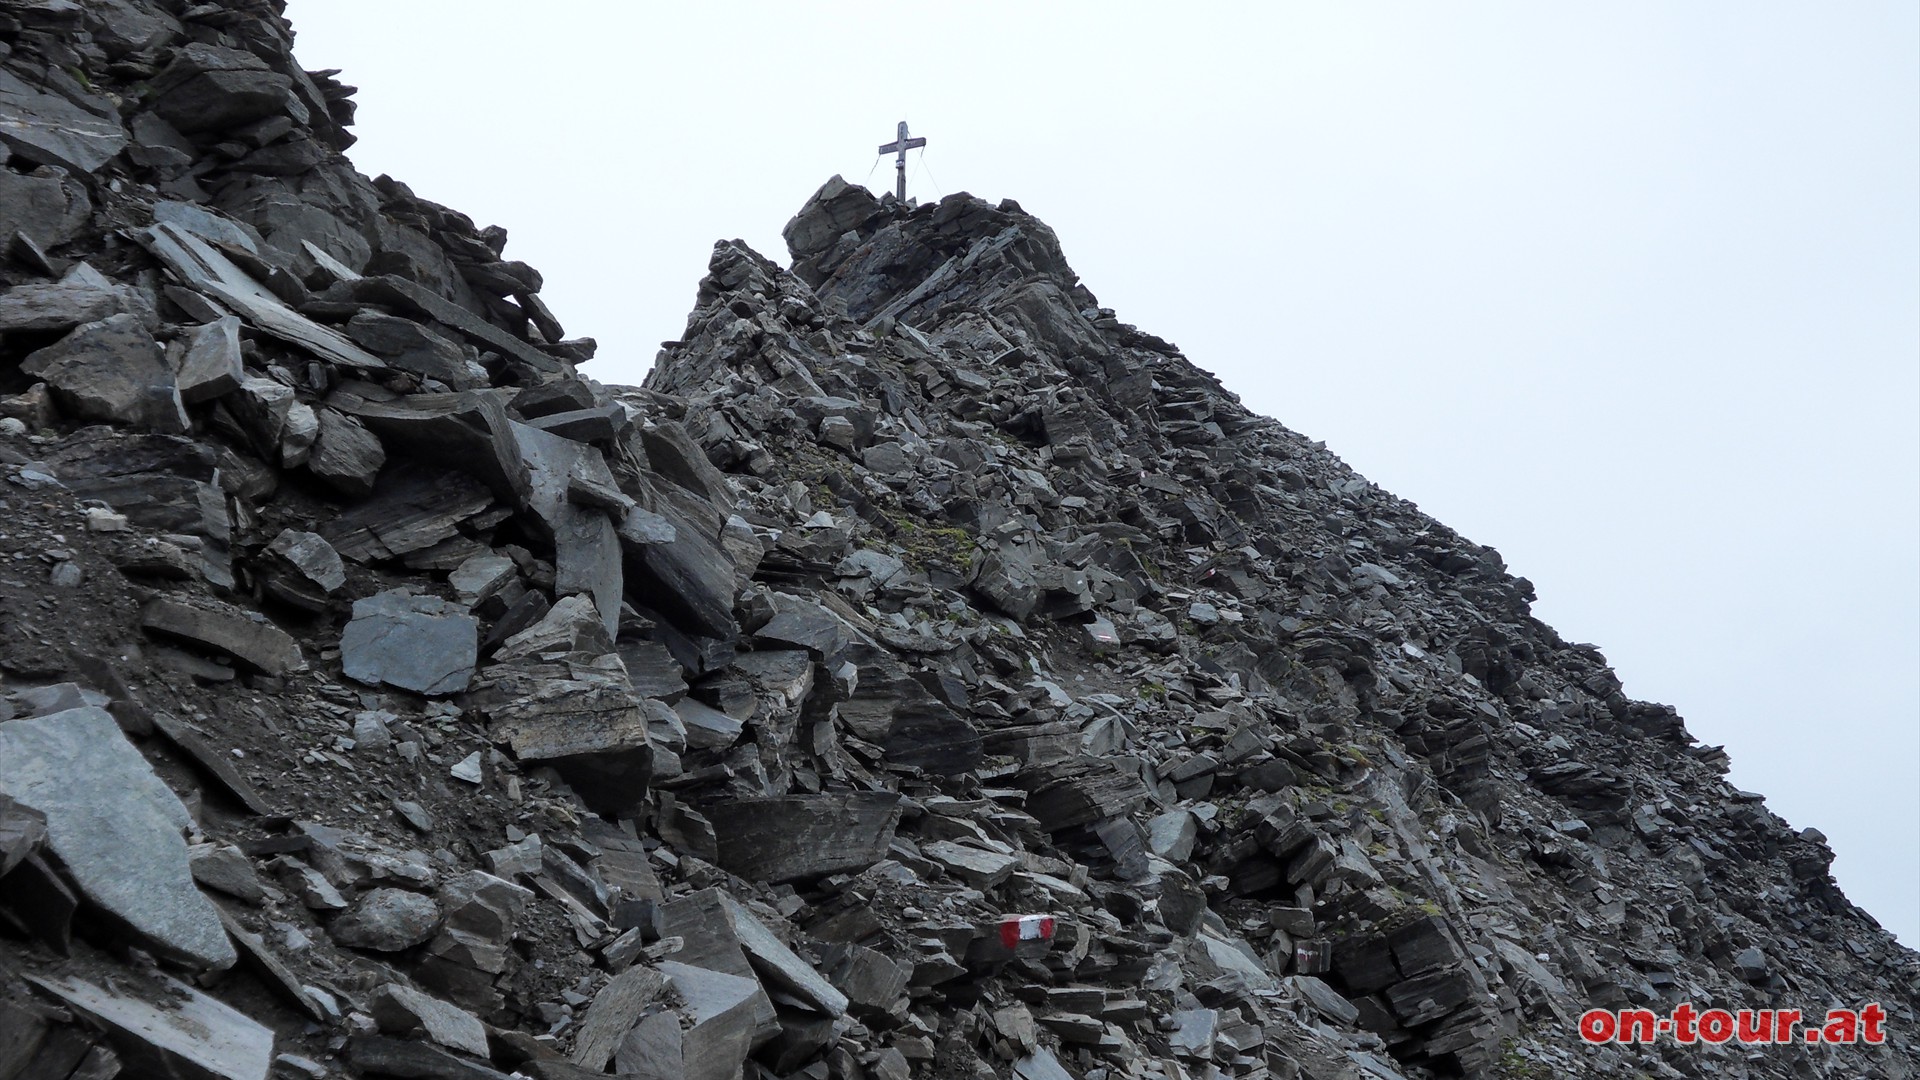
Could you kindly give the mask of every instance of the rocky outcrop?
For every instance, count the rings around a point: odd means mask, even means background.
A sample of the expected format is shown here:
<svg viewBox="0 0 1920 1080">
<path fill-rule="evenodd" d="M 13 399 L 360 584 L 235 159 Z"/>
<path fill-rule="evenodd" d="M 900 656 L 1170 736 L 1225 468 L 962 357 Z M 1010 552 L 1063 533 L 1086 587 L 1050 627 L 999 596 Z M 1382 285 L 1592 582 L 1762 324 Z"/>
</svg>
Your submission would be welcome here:
<svg viewBox="0 0 1920 1080">
<path fill-rule="evenodd" d="M 530 266 L 505 258 L 506 235 L 350 166 L 352 88 L 297 66 L 276 4 L 63 0 L 0 7 L 0 586 L 0 1076 L 792 1077 L 849 1080 L 949 1077 L 1912 1076 L 1919 964 L 1833 886 L 1828 847 L 1724 782 L 1725 754 L 1694 742 L 1673 709 L 1627 699 L 1602 656 L 1531 618 L 1531 587 L 1481 548 L 1355 475 L 1320 445 L 1252 413 L 1169 343 L 1118 321 L 1074 276 L 1052 231 L 1016 206 L 959 195 L 917 207 L 831 180 L 788 225 L 791 271 L 734 241 L 718 244 L 686 330 L 636 388 L 581 377 L 594 343 L 565 337 Z M 1891 1039 L 1875 1048 L 1584 1046 L 1573 1022 L 1588 1007 L 1883 1004 Z"/>
</svg>

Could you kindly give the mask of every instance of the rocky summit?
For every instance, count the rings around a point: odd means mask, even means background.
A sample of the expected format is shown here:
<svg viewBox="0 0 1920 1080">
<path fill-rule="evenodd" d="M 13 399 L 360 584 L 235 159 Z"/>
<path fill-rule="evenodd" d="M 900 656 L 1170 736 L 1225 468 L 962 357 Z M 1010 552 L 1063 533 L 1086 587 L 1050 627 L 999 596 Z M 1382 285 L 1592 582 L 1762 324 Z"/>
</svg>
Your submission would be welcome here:
<svg viewBox="0 0 1920 1080">
<path fill-rule="evenodd" d="M 1355 474 L 1322 446 L 1250 411 L 1173 345 L 1120 321 L 1073 275 L 1054 232 L 1014 204 L 956 195 L 922 206 L 829 180 L 787 225 L 788 269 L 736 241 L 718 243 L 687 327 L 637 388 L 582 377 L 595 343 L 568 337 L 506 235 L 348 163 L 354 88 L 300 66 L 274 0 L 0 0 L 0 968 L 0 1080 L 353 1077 L 710 1080 L 1129 1080 L 1916 1077 L 1920 962 L 1836 889 L 1826 843 L 1725 782 L 1726 754 L 1694 741 L 1673 708 L 1628 699 L 1602 655 L 1531 618 L 1532 589 L 1498 558 Z M 1881 1006 L 1881 1044 L 1585 1043 L 1583 1013 Z"/>
</svg>

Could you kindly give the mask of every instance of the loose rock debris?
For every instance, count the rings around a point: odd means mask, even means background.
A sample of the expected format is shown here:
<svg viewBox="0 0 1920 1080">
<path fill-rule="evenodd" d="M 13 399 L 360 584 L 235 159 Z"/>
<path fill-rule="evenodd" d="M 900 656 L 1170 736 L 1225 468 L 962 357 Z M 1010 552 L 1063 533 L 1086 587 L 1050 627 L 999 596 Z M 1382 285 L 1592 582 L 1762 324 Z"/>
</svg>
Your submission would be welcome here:
<svg viewBox="0 0 1920 1080">
<path fill-rule="evenodd" d="M 566 334 L 505 235 L 347 163 L 354 89 L 299 67 L 275 5 L 59 0 L 0 6 L 0 690 L 0 1078 L 259 1077 L 1072 1078 L 1913 1075 L 1916 961 L 1834 888 L 1827 845 L 1724 782 L 1725 754 L 1695 743 L 1672 708 L 1629 700 L 1602 656 L 1530 617 L 1531 586 L 1484 549 L 1364 481 L 1319 445 L 1251 412 L 1167 342 L 1118 321 L 1074 276 L 1052 231 L 1011 202 L 903 203 L 833 179 L 788 224 L 789 271 L 735 241 L 717 244 L 688 326 L 638 388 L 581 377 L 595 344 Z M 1584 1008 L 1784 996 L 1887 1006 L 1893 1040 L 1868 1060 L 1805 1047 L 1683 1053 L 1577 1042 Z"/>
</svg>

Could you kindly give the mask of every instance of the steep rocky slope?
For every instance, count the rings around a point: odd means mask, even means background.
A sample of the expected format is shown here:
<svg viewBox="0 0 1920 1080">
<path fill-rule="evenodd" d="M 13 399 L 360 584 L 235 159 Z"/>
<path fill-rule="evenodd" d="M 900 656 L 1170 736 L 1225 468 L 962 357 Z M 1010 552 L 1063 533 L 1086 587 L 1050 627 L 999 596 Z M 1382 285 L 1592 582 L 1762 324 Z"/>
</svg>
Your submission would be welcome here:
<svg viewBox="0 0 1920 1080">
<path fill-rule="evenodd" d="M 913 207 L 831 180 L 788 225 L 791 272 L 734 241 L 717 245 L 693 315 L 640 389 L 581 378 L 594 344 L 565 338 L 531 267 L 504 259 L 506 236 L 347 163 L 352 88 L 298 68 L 277 4 L 156 0 L 0 0 L 0 763 L 0 1078 L 151 1076 L 940 1077 L 1913 1077 L 1920 964 L 1835 889 L 1819 833 L 1790 830 L 1663 706 L 1627 700 L 1602 656 L 1530 617 L 1531 587 L 1480 548 L 1354 474 L 1324 448 L 1247 409 L 1175 348 L 1100 309 L 1042 222 L 965 195 Z M 1881 1046 L 1584 1046 L 1574 1024 L 1589 1007 L 1886 1007 L 1890 1040 Z"/>
</svg>

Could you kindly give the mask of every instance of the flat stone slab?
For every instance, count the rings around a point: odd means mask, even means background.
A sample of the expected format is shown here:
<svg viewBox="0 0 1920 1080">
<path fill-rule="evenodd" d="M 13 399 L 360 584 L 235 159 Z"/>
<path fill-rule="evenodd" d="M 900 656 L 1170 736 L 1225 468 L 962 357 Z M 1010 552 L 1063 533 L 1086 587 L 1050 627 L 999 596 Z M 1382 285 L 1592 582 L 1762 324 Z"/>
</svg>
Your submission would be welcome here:
<svg viewBox="0 0 1920 1080">
<path fill-rule="evenodd" d="M 722 867 L 751 880 L 780 883 L 866 869 L 886 857 L 901 813 L 897 797 L 886 791 L 732 799 L 703 808 L 714 827 L 718 843 L 718 862 Z"/>
<path fill-rule="evenodd" d="M 13 154 L 39 164 L 55 165 L 83 174 L 93 172 L 117 155 L 130 140 L 122 124 L 89 112 L 59 96 L 36 90 L 8 71 L 0 70 L 0 142 Z"/>
<path fill-rule="evenodd" d="M 188 603 L 162 598 L 151 602 L 142 609 L 141 625 L 150 633 L 181 639 L 233 658 L 250 667 L 271 676 L 279 676 L 305 669 L 306 663 L 294 638 L 269 623 L 254 620 L 239 608 L 219 602 Z"/>
<path fill-rule="evenodd" d="M 203 968 L 224 969 L 237 959 L 215 908 L 194 883 L 184 831 L 191 823 L 188 810 L 125 738 L 113 717 L 100 708 L 86 707 L 0 724 L 0 793 L 45 816 L 48 845 L 84 895 L 120 923 L 124 923 L 156 951 Z"/>
<path fill-rule="evenodd" d="M 738 1074 L 750 1049 L 756 1028 L 753 1004 L 761 989 L 753 980 L 667 960 L 657 968 L 682 999 L 693 1024 L 681 1035 L 685 1080 L 725 1080 Z"/>
<path fill-rule="evenodd" d="M 58 282 L 32 282 L 13 287 L 0 297 L 0 333 L 64 330 L 124 313 L 151 315 L 151 311 L 143 310 L 144 302 L 132 288 L 111 282 L 84 262 L 77 264 Z"/>
<path fill-rule="evenodd" d="M 417 1031 L 436 1044 L 483 1059 L 489 1055 L 486 1028 L 481 1021 L 466 1010 L 395 982 L 377 990 L 371 1002 L 372 1015 L 385 1033 L 404 1035 Z"/>
<path fill-rule="evenodd" d="M 387 684 L 430 696 L 458 693 L 468 689 L 478 657 L 478 621 L 459 605 L 435 597 L 388 591 L 354 602 L 353 615 L 343 634 L 340 647 L 346 675 L 367 685 Z"/>
<path fill-rule="evenodd" d="M 136 1068 L 122 1075 L 170 1075 L 209 1076 L 223 1080 L 266 1080 L 273 1065 L 275 1041 L 273 1032 L 229 1006 L 186 985 L 163 976 L 152 994 L 161 1004 L 69 976 L 28 976 L 28 981 L 108 1028 L 123 1054 L 129 1053 Z"/>
</svg>

